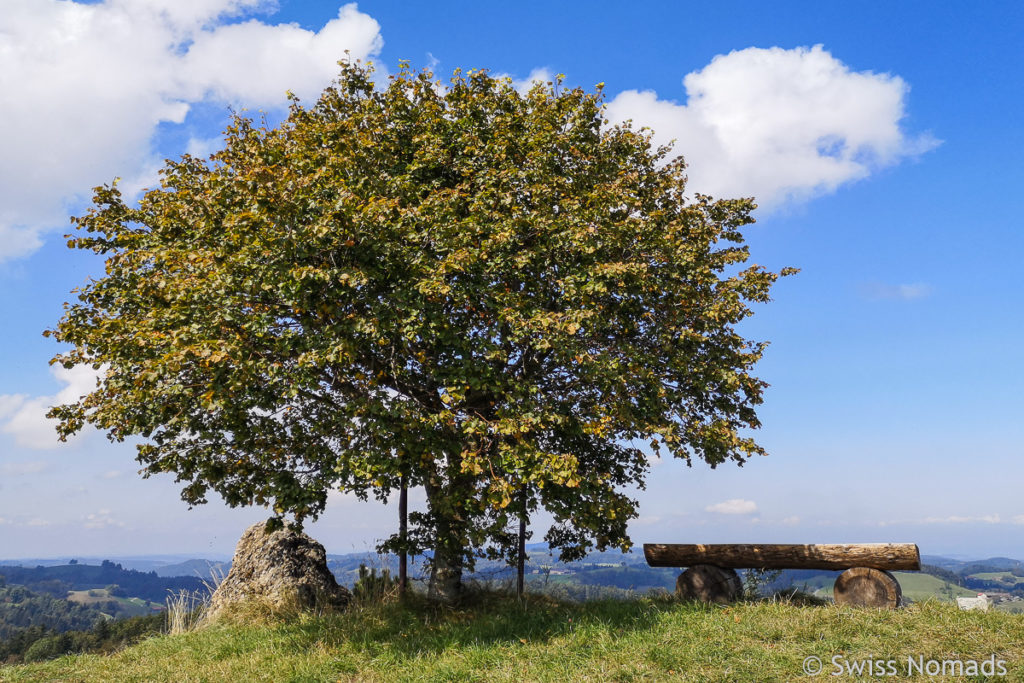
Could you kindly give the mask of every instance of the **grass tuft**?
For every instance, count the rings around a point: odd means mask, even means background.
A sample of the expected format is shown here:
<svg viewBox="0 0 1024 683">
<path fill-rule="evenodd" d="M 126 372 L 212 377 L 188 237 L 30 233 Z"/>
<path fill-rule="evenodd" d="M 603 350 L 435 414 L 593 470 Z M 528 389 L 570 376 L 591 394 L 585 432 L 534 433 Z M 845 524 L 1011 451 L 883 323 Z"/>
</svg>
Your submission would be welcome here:
<svg viewBox="0 0 1024 683">
<path fill-rule="evenodd" d="M 996 612 L 965 612 L 932 600 L 895 611 L 863 610 L 803 604 L 804 596 L 793 595 L 723 607 L 677 602 L 665 597 L 572 604 L 529 593 L 522 602 L 502 592 L 477 590 L 458 606 L 441 606 L 414 592 L 404 601 L 355 602 L 341 614 L 293 614 L 282 620 L 267 618 L 236 623 L 218 622 L 179 635 L 155 637 L 112 656 L 72 656 L 44 663 L 0 669 L 0 679 L 14 681 L 238 681 L 684 681 L 795 680 L 803 677 L 801 666 L 806 657 L 817 656 L 828 665 L 834 654 L 851 661 L 861 658 L 977 659 L 993 656 L 1005 660 L 1010 680 L 1024 679 L 1024 617 Z"/>
</svg>

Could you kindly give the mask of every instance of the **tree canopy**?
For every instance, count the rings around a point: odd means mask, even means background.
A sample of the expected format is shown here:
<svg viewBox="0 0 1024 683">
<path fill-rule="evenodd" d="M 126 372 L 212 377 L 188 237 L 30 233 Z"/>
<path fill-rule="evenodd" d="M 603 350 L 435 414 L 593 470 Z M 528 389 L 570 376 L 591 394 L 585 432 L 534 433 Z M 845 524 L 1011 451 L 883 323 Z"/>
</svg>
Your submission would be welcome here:
<svg viewBox="0 0 1024 683">
<path fill-rule="evenodd" d="M 387 500 L 402 478 L 426 490 L 428 512 L 413 516 L 409 550 L 432 548 L 441 594 L 452 594 L 476 554 L 511 552 L 510 522 L 542 506 L 557 520 L 546 536 L 570 560 L 594 546 L 629 548 L 627 522 L 638 513 L 622 487 L 642 484 L 648 468 L 645 444 L 688 462 L 696 458 L 715 465 L 764 453 L 745 430 L 759 426 L 755 411 L 765 384 L 750 373 L 765 345 L 744 339 L 735 329 L 781 274 L 750 265 L 740 229 L 751 222 L 752 200 L 685 195 L 685 162 L 651 146 L 648 133 L 604 121 L 602 93 L 538 83 L 526 94 L 484 71 L 457 72 L 446 86 L 406 67 L 378 89 L 368 66 L 342 63 L 339 79 L 310 107 L 294 99 L 287 119 L 274 128 L 236 115 L 226 132 L 224 148 L 206 160 L 189 155 L 165 163 L 159 185 L 130 207 L 114 184 L 95 188 L 94 207 L 78 219 L 69 246 L 105 255 L 106 274 L 82 286 L 51 335 L 73 347 L 53 361 L 105 369 L 95 391 L 52 412 L 64 437 L 91 423 L 117 441 L 141 435 L 138 457 L 146 475 L 174 472 L 188 504 L 204 503 L 212 489 L 230 505 L 265 505 L 298 524 L 323 512 L 330 490 Z"/>
</svg>

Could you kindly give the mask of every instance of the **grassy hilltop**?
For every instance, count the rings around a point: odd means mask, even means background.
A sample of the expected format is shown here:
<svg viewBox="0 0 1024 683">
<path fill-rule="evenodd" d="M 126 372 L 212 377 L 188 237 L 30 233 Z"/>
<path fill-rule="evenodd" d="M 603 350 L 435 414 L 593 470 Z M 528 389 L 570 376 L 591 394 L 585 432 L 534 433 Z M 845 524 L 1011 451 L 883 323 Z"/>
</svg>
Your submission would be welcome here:
<svg viewBox="0 0 1024 683">
<path fill-rule="evenodd" d="M 415 600 L 405 608 L 395 603 L 359 605 L 340 615 L 302 615 L 282 620 L 259 618 L 233 624 L 218 624 L 180 635 L 154 637 L 112 656 L 70 656 L 39 664 L 0 668 L 0 681 L 527 681 L 787 681 L 801 678 L 805 657 L 820 657 L 824 671 L 816 678 L 832 679 L 836 655 L 840 666 L 857 666 L 867 660 L 892 660 L 900 679 L 908 673 L 908 657 L 920 662 L 1005 660 L 1006 680 L 1024 680 L 1024 617 L 998 612 L 962 612 L 950 605 L 928 600 L 898 611 L 858 610 L 767 601 L 720 607 L 653 599 L 568 604 L 533 596 L 523 605 L 503 595 L 484 594 L 460 609 L 437 608 Z M 921 680 L 951 680 L 954 668 L 947 668 L 945 677 L 910 671 Z"/>
</svg>

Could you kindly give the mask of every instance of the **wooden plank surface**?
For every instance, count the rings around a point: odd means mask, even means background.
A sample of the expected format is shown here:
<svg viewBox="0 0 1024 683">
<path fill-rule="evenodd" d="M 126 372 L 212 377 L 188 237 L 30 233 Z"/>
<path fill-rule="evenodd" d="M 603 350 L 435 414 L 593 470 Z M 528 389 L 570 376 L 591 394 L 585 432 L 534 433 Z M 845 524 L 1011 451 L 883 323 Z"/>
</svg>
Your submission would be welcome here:
<svg viewBox="0 0 1024 683">
<path fill-rule="evenodd" d="M 854 567 L 865 567 L 883 570 L 920 570 L 920 556 L 918 547 L 911 543 L 877 543 L 867 544 L 644 544 L 644 553 L 648 564 L 653 567 L 688 567 L 700 564 L 708 564 L 725 568 L 807 569 L 846 569 Z"/>
</svg>

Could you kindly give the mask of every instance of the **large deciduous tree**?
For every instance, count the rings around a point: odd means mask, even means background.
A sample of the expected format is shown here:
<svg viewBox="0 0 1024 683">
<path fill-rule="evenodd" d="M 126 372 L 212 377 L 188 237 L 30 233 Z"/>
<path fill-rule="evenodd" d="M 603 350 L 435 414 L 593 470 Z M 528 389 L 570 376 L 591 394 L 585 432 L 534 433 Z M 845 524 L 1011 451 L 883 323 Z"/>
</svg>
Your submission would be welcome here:
<svg viewBox="0 0 1024 683">
<path fill-rule="evenodd" d="M 52 412 L 64 437 L 91 423 L 117 441 L 136 435 L 144 475 L 174 472 L 188 504 L 204 503 L 211 488 L 231 506 L 263 504 L 294 523 L 319 516 L 332 489 L 387 500 L 402 478 L 425 489 L 428 511 L 414 516 L 406 547 L 415 552 L 433 549 L 432 589 L 443 598 L 455 597 L 476 556 L 512 556 L 515 520 L 542 506 L 557 520 L 545 537 L 569 560 L 595 546 L 628 548 L 627 521 L 636 516 L 636 504 L 620 489 L 645 482 L 647 444 L 689 462 L 695 457 L 714 465 L 764 452 L 744 431 L 755 426 L 764 383 L 750 374 L 764 347 L 740 337 L 734 326 L 751 313 L 748 303 L 765 301 L 778 274 L 750 265 L 740 228 L 751 221 L 752 201 L 685 197 L 684 161 L 650 145 L 649 134 L 603 120 L 602 94 L 538 83 L 526 94 L 484 71 L 458 72 L 444 88 L 428 73 L 403 70 L 376 89 L 369 67 L 342 63 L 340 78 L 309 108 L 294 100 L 287 120 L 273 128 L 236 116 L 226 132 L 224 149 L 205 160 L 187 155 L 163 167 L 160 185 L 129 206 L 114 185 L 100 186 L 68 245 L 106 255 L 106 274 L 85 284 L 51 335 L 73 347 L 53 362 L 105 368 L 95 391 Z"/>
</svg>

